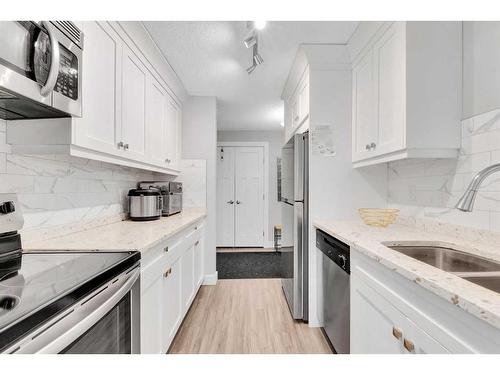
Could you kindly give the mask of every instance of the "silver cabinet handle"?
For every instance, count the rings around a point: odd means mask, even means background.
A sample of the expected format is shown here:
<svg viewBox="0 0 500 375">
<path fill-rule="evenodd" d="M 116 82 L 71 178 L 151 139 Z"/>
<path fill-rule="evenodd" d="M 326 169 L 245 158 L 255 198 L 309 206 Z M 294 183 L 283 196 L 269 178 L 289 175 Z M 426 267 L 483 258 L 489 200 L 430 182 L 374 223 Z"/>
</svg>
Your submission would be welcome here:
<svg viewBox="0 0 500 375">
<path fill-rule="evenodd" d="M 199 245 L 199 241 L 200 240 L 196 241 L 194 245 L 197 246 Z"/>
<path fill-rule="evenodd" d="M 55 85 L 56 85 L 59 71 L 60 61 L 60 54 L 59 43 L 57 39 L 54 31 L 50 22 L 46 21 L 42 21 L 42 24 L 45 28 L 47 32 L 50 39 L 51 49 L 51 62 L 49 72 L 47 79 L 45 83 L 41 88 L 41 95 L 46 96 L 50 94 L 54 89 Z"/>
<path fill-rule="evenodd" d="M 117 143 L 117 146 L 119 149 L 124 147 L 124 143 L 121 141 Z"/>
<path fill-rule="evenodd" d="M 163 252 L 168 252 L 169 251 L 169 247 L 167 245 L 163 250 L 165 251 Z"/>
<path fill-rule="evenodd" d="M 375 149 L 376 148 L 376 144 L 372 142 L 370 145 L 371 150 L 372 149 Z"/>
<path fill-rule="evenodd" d="M 124 150 L 128 150 L 129 148 L 129 144 L 127 143 L 123 145 Z"/>
<path fill-rule="evenodd" d="M 170 268 L 166 270 L 163 275 L 165 278 L 168 278 L 171 273 L 172 273 L 172 269 Z"/>
<path fill-rule="evenodd" d="M 238 205 L 242 203 L 242 202 L 238 200 L 237 199 L 236 204 L 238 204 Z"/>
<path fill-rule="evenodd" d="M 234 204 L 234 202 L 235 201 L 231 200 L 226 203 L 230 204 Z"/>
</svg>

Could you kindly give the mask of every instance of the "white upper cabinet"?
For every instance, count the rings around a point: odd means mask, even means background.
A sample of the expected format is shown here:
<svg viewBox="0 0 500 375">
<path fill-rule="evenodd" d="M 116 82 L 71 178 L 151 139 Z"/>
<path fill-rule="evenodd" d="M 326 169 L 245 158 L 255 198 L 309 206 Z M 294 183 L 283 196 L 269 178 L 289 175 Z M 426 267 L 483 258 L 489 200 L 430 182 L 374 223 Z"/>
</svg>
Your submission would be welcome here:
<svg viewBox="0 0 500 375">
<path fill-rule="evenodd" d="M 148 73 L 145 66 L 139 59 L 129 48 L 125 47 L 123 51 L 122 76 L 122 116 L 121 139 L 123 143 L 123 149 L 141 161 L 145 154 L 146 106 L 146 84 Z"/>
<path fill-rule="evenodd" d="M 285 99 L 285 116 L 284 120 L 285 130 L 285 137 L 287 141 L 306 121 L 309 117 L 309 77 L 308 70 L 306 69 L 290 97 Z"/>
<path fill-rule="evenodd" d="M 116 32 L 105 22 L 83 22 L 83 29 L 85 40 L 85 45 L 93 46 L 84 50 L 82 65 L 85 69 L 83 87 L 82 87 L 84 118 L 74 118 L 75 143 L 83 147 L 106 153 L 117 154 L 117 142 L 119 142 L 120 120 L 120 100 L 121 80 L 116 79 L 121 73 L 122 45 Z"/>
<path fill-rule="evenodd" d="M 179 173 L 180 135 L 182 99 L 186 96 L 182 86 L 142 25 L 136 22 L 100 22 L 90 21 L 81 23 L 85 37 L 83 54 L 82 91 L 82 118 L 72 118 L 29 120 L 16 120 L 8 123 L 7 140 L 12 146 L 13 152 L 34 154 L 41 153 L 55 154 L 59 153 L 175 175 Z"/>
<path fill-rule="evenodd" d="M 352 72 L 352 159 L 355 167 L 363 166 L 407 158 L 448 158 L 457 156 L 460 143 L 461 95 L 461 22 L 385 22 L 375 27 L 359 27 L 349 44 L 353 67 Z"/>
</svg>

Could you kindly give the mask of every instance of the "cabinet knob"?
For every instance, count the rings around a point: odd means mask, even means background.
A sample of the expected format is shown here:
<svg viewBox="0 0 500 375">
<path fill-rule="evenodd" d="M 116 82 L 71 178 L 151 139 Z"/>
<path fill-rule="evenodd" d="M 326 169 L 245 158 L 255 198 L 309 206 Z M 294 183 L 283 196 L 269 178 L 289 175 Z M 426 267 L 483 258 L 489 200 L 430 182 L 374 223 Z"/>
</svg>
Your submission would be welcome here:
<svg viewBox="0 0 500 375">
<path fill-rule="evenodd" d="M 197 240 L 194 245 L 197 246 L 199 245 L 199 240 Z"/>
<path fill-rule="evenodd" d="M 238 205 L 242 203 L 242 202 L 238 200 L 237 199 L 236 204 L 238 204 Z"/>
<path fill-rule="evenodd" d="M 373 141 L 370 145 L 371 150 L 372 149 L 375 149 L 376 147 L 376 145 Z"/>
<path fill-rule="evenodd" d="M 402 331 L 399 329 L 395 327 L 393 327 L 392 332 L 393 336 L 397 339 L 398 339 L 398 340 L 402 338 Z"/>
<path fill-rule="evenodd" d="M 413 342 L 405 338 L 403 341 L 403 344 L 405 348 L 408 352 L 413 352 L 415 348 Z"/>
<path fill-rule="evenodd" d="M 127 143 L 123 145 L 124 150 L 128 150 L 129 148 L 129 144 Z"/>
<path fill-rule="evenodd" d="M 121 141 L 117 143 L 117 146 L 119 149 L 124 147 L 124 143 Z"/>
<path fill-rule="evenodd" d="M 165 161 L 168 165 L 171 161 L 171 160 L 167 158 L 166 160 L 165 158 Z"/>
<path fill-rule="evenodd" d="M 172 269 L 171 268 L 167 269 L 164 273 L 164 277 L 166 278 L 172 273 Z"/>
<path fill-rule="evenodd" d="M 169 247 L 167 245 L 163 250 L 165 251 L 163 252 L 168 252 L 169 251 Z"/>
<path fill-rule="evenodd" d="M 235 201 L 231 200 L 226 203 L 230 204 L 234 204 L 234 202 Z"/>
</svg>

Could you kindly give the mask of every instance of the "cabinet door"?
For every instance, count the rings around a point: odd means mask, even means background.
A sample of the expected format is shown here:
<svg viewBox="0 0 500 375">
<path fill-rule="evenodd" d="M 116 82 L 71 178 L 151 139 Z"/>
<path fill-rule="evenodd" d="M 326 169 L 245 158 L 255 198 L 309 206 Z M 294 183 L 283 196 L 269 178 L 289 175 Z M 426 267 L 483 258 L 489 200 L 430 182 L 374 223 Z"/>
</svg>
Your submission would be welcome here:
<svg viewBox="0 0 500 375">
<path fill-rule="evenodd" d="M 85 48 L 83 54 L 83 64 L 85 72 L 82 76 L 82 92 L 83 114 L 82 118 L 74 118 L 74 143 L 79 146 L 98 151 L 111 154 L 119 154 L 123 151 L 118 149 L 117 145 L 120 135 L 120 127 L 121 81 L 122 45 L 119 37 L 107 22 L 98 22 L 91 21 L 83 23 L 83 30 L 86 44 L 92 48 Z"/>
<path fill-rule="evenodd" d="M 374 111 L 375 104 L 374 95 L 374 76 L 373 51 L 369 50 L 353 68 L 353 76 L 352 89 L 353 101 L 352 106 L 353 156 L 353 161 L 360 160 L 374 156 L 370 145 L 377 142 L 377 125 L 375 120 Z"/>
<path fill-rule="evenodd" d="M 123 47 L 122 76 L 122 140 L 125 144 L 126 156 L 140 161 L 144 160 L 145 153 L 146 123 L 146 114 L 145 110 L 146 94 L 147 71 L 145 67 L 135 54 L 126 46 Z"/>
<path fill-rule="evenodd" d="M 397 309 L 387 300 L 367 284 L 358 279 L 355 269 L 350 279 L 357 278 L 352 284 L 351 299 L 351 320 L 350 324 L 351 334 L 351 353 L 356 354 L 416 354 L 431 353 L 435 354 L 448 353 L 446 349 Z"/>
<path fill-rule="evenodd" d="M 194 290 L 194 244 L 192 244 L 186 251 L 182 257 L 181 263 L 182 269 L 181 273 L 182 275 L 182 283 L 181 281 L 182 289 L 182 299 L 183 311 L 187 311 L 189 309 L 192 296 L 193 296 Z"/>
<path fill-rule="evenodd" d="M 183 314 L 183 308 L 181 298 L 181 262 L 178 258 L 164 273 L 162 276 L 162 292 L 161 299 L 156 301 L 156 309 L 162 311 L 162 323 L 156 328 L 161 332 L 162 340 L 162 353 L 165 353 L 168 349 L 174 337 L 181 322 Z M 161 307 L 158 306 L 158 301 L 161 301 Z"/>
<path fill-rule="evenodd" d="M 149 74 L 146 96 L 147 141 L 146 146 L 147 152 L 153 163 L 164 168 L 166 166 L 167 152 L 167 134 L 168 130 L 167 111 L 167 105 L 168 95 L 160 84 Z"/>
<path fill-rule="evenodd" d="M 385 154 L 403 149 L 405 146 L 405 109 L 406 95 L 405 72 L 405 34 L 404 22 L 395 22 L 374 46 L 374 50 L 376 73 L 375 77 L 377 90 L 376 91 L 377 99 L 376 115 L 378 126 L 378 137 L 374 154 Z"/>
<path fill-rule="evenodd" d="M 145 290 L 141 294 L 141 353 L 150 354 L 158 354 L 163 352 L 163 341 L 164 341 L 161 328 L 164 320 L 162 315 L 162 309 L 159 305 L 159 301 L 163 301 L 164 296 L 163 289 L 163 275 L 158 275 L 155 281 Z"/>
<path fill-rule="evenodd" d="M 296 130 L 300 123 L 300 106 L 298 92 L 291 98 L 292 124 L 291 133 L 294 134 L 295 130 Z"/>
<path fill-rule="evenodd" d="M 303 79 L 303 80 L 300 85 L 299 92 L 299 124 L 302 124 L 309 114 L 309 78 L 308 74 L 306 74 Z"/>
<path fill-rule="evenodd" d="M 198 286 L 202 283 L 203 279 L 203 248 L 204 250 L 203 243 L 203 229 L 201 235 L 202 236 L 200 239 L 195 242 L 194 251 L 194 264 L 195 286 L 195 293 L 196 291 Z"/>
<path fill-rule="evenodd" d="M 179 107 L 175 101 L 168 95 L 167 102 L 167 128 L 166 151 L 167 158 L 166 156 L 167 167 L 175 169 L 178 168 L 179 156 L 179 138 L 180 130 L 181 112 Z"/>
</svg>

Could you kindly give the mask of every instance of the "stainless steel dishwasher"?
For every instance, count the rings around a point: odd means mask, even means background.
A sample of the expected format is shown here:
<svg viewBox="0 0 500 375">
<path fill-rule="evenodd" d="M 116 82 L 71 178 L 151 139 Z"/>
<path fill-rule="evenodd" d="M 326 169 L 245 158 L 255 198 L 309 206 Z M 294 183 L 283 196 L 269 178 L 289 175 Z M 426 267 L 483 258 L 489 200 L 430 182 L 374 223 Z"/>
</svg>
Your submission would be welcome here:
<svg viewBox="0 0 500 375">
<path fill-rule="evenodd" d="M 346 354 L 350 352 L 350 247 L 346 244 L 320 230 L 316 230 L 316 244 L 318 249 L 323 253 L 322 266 L 323 273 L 322 277 L 324 312 L 324 330 L 330 341 L 335 351 L 340 354 Z"/>
</svg>

